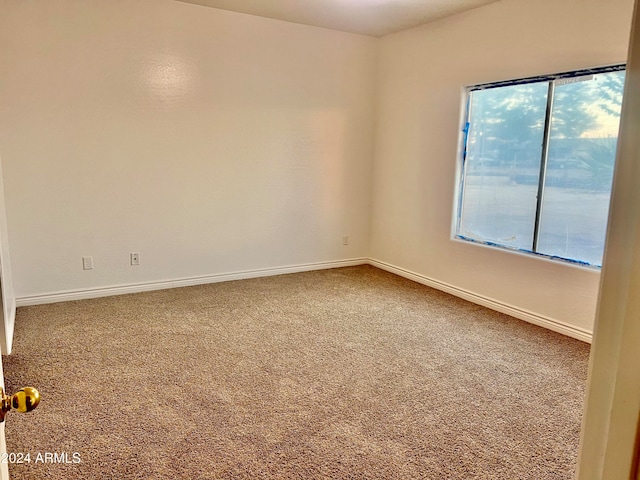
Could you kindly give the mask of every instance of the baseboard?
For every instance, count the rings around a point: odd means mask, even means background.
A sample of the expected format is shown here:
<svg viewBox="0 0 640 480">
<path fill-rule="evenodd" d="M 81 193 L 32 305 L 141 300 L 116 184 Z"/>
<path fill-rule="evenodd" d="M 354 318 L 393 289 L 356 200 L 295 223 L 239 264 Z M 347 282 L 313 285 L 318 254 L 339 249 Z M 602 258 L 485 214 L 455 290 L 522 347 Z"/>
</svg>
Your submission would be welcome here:
<svg viewBox="0 0 640 480">
<path fill-rule="evenodd" d="M 577 339 L 588 343 L 592 342 L 592 332 L 578 327 L 507 304 L 387 263 L 375 259 L 362 257 L 351 259 L 303 264 L 271 268 L 249 270 L 155 282 L 132 284 L 58 292 L 16 298 L 15 306 L 18 307 L 94 298 L 197 285 L 309 271 L 368 264 L 469 301 L 512 316 L 522 320 Z"/>
<path fill-rule="evenodd" d="M 428 277 L 381 261 L 370 258 L 368 263 L 373 266 L 417 282 L 453 295 L 471 302 L 514 317 L 519 319 L 551 330 L 588 343 L 592 342 L 592 332 L 588 330 L 578 327 L 510 305 L 504 303 Z"/>
<path fill-rule="evenodd" d="M 16 306 L 19 307 L 68 301 L 79 300 L 118 295 L 182 287 L 253 278 L 317 270 L 336 268 L 368 264 L 368 258 L 356 258 L 343 260 L 302 264 L 271 268 L 248 270 L 235 272 L 185 278 L 155 282 L 141 283 L 86 289 L 57 292 L 16 298 Z"/>
</svg>

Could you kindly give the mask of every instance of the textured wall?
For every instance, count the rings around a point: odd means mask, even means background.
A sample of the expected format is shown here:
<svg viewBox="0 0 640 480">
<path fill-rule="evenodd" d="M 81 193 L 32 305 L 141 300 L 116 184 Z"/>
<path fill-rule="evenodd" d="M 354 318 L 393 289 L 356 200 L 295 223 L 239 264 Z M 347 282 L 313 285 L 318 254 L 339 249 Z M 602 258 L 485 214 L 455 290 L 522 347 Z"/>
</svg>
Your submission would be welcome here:
<svg viewBox="0 0 640 480">
<path fill-rule="evenodd" d="M 376 148 L 374 170 L 371 257 L 503 303 L 587 330 L 592 330 L 600 272 L 452 240 L 452 221 L 457 180 L 458 151 L 463 87 L 468 85 L 624 62 L 626 58 L 633 0 L 614 0 L 606 2 L 587 0 L 552 1 L 505 0 L 447 19 L 385 37 L 381 40 L 378 74 Z"/>
<path fill-rule="evenodd" d="M 90 2 L 61 0 L 54 2 L 3 2 L 0 20 L 0 141 L 5 183 L 9 237 L 17 297 L 70 290 L 164 280 L 367 256 L 401 267 L 482 296 L 587 330 L 592 328 L 600 272 L 451 240 L 462 91 L 464 85 L 620 62 L 626 59 L 632 0 L 503 1 L 420 27 L 378 39 L 286 23 L 165 0 Z M 94 256 L 95 270 L 82 271 L 82 255 Z M 130 267 L 128 253 L 141 252 L 141 267 Z M 343 234 L 351 235 L 351 245 L 342 246 Z"/>
<path fill-rule="evenodd" d="M 9 232 L 16 296 L 170 279 L 366 256 L 368 247 L 375 66 L 375 39 L 166 0 L 100 1 L 57 0 L 53 2 L 2 2 L 0 21 L 0 141 L 6 189 Z M 81 256 L 93 255 L 95 269 L 83 272 Z M 129 252 L 141 252 L 141 266 L 129 267 Z M 350 246 L 342 246 L 342 235 L 350 235 Z"/>
</svg>

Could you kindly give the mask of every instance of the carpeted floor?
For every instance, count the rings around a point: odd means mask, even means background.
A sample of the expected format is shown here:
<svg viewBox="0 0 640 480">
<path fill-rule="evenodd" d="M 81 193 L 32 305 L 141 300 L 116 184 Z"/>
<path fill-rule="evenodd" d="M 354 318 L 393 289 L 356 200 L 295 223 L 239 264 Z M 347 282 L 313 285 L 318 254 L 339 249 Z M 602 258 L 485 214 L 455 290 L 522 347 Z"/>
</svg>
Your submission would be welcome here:
<svg viewBox="0 0 640 480">
<path fill-rule="evenodd" d="M 215 284 L 18 309 L 14 353 L 4 358 L 7 387 L 11 392 L 26 384 L 38 387 L 43 397 L 39 408 L 30 414 L 10 413 L 6 424 L 8 451 L 31 453 L 31 463 L 9 465 L 13 479 L 319 479 L 571 479 L 575 470 L 589 346 L 368 266 L 362 266 Z M 68 453 L 68 463 L 45 463 L 47 453 Z"/>
</svg>

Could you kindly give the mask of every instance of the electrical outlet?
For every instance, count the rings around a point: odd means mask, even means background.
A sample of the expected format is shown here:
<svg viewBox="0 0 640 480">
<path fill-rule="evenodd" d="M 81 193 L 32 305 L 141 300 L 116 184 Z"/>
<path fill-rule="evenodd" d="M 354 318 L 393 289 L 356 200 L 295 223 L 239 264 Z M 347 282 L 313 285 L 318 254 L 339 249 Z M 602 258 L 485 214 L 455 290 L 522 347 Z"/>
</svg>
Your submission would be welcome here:
<svg viewBox="0 0 640 480">
<path fill-rule="evenodd" d="M 136 266 L 140 265 L 140 254 L 138 253 L 130 253 L 130 263 L 132 266 Z"/>
<path fill-rule="evenodd" d="M 92 256 L 84 256 L 83 258 L 82 256 L 83 268 L 85 270 L 89 270 L 93 269 L 93 260 Z"/>
<path fill-rule="evenodd" d="M 342 237 L 343 241 L 343 245 L 349 245 L 349 236 L 347 235 L 345 235 Z"/>
</svg>

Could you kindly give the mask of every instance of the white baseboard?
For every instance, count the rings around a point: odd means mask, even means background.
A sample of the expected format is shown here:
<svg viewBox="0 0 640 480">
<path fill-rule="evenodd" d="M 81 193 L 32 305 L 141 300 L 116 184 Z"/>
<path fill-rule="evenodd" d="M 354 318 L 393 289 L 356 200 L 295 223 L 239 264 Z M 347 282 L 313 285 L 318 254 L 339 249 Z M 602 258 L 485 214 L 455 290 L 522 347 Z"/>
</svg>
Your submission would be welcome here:
<svg viewBox="0 0 640 480">
<path fill-rule="evenodd" d="M 373 266 L 417 282 L 453 295 L 471 302 L 508 315 L 588 343 L 592 342 L 592 332 L 586 329 L 570 325 L 566 323 L 516 307 L 454 286 L 396 266 L 370 258 L 368 263 Z"/>
<path fill-rule="evenodd" d="M 88 299 L 109 296 L 197 285 L 285 274 L 368 264 L 376 267 L 491 309 L 588 343 L 592 342 L 592 332 L 581 328 L 510 305 L 498 301 L 378 260 L 364 257 L 344 260 L 303 264 L 272 268 L 249 270 L 155 282 L 121 285 L 88 289 L 57 292 L 16 298 L 17 307 Z"/>
<path fill-rule="evenodd" d="M 22 297 L 16 299 L 17 307 L 87 299 L 157 290 L 236 280 L 310 271 L 368 264 L 368 258 L 355 258 L 344 260 L 311 263 L 271 268 L 248 270 L 235 272 L 184 278 L 164 281 L 121 285 L 88 289 L 74 290 Z"/>
</svg>

